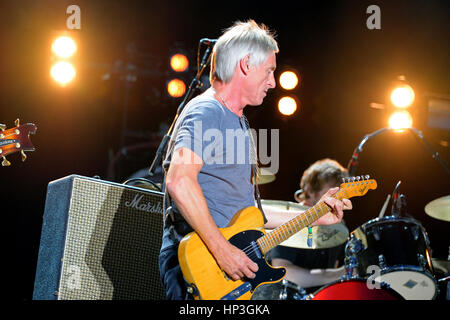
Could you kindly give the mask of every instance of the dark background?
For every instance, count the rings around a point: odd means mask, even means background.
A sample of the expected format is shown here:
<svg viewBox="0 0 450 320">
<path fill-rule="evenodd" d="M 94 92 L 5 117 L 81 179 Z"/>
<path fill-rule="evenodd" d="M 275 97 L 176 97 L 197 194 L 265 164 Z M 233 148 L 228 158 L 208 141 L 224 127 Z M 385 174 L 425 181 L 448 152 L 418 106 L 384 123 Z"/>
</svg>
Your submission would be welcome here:
<svg viewBox="0 0 450 320">
<path fill-rule="evenodd" d="M 302 172 L 313 162 L 324 157 L 333 158 L 346 166 L 354 149 L 365 135 L 387 125 L 388 111 L 369 108 L 371 102 L 387 104 L 392 83 L 398 75 L 405 75 L 415 89 L 414 124 L 445 161 L 449 162 L 449 150 L 442 141 L 449 141 L 449 132 L 427 125 L 428 113 L 426 91 L 450 95 L 449 35 L 450 1 L 348 1 L 246 2 L 228 1 L 221 3 L 186 1 L 3 1 L 1 11 L 1 32 L 0 123 L 13 127 L 15 118 L 38 125 L 37 134 L 30 137 L 37 150 L 22 164 L 19 154 L 9 155 L 12 166 L 0 168 L 2 187 L 2 213 L 14 220 L 17 299 L 31 300 L 47 186 L 50 181 L 72 174 L 88 176 L 99 175 L 102 179 L 120 182 L 151 163 L 165 127 L 171 123 L 180 100 L 168 98 L 164 88 L 171 75 L 168 66 L 169 54 L 178 46 L 185 48 L 191 59 L 191 67 L 184 77 L 189 83 L 195 72 L 195 62 L 199 39 L 217 37 L 236 20 L 254 19 L 276 31 L 280 49 L 277 74 L 286 66 L 298 69 L 302 84 L 294 91 L 302 105 L 293 116 L 285 119 L 277 112 L 276 101 L 283 92 L 279 87 L 272 91 L 261 106 L 247 108 L 246 113 L 253 128 L 276 128 L 280 130 L 280 167 L 274 182 L 261 186 L 262 198 L 292 201 Z M 449 194 L 449 176 L 410 133 L 399 134 L 388 132 L 369 140 L 361 153 L 356 174 L 369 174 L 378 181 L 379 188 L 362 198 L 353 198 L 354 210 L 346 213 L 345 220 L 350 231 L 377 216 L 387 196 L 401 179 L 400 191 L 407 196 L 409 214 L 421 222 L 429 234 L 434 258 L 447 259 L 449 245 L 448 224 L 425 215 L 424 208 L 429 201 Z M 75 61 L 78 74 L 75 82 L 63 89 L 50 80 L 51 43 L 58 32 L 66 30 L 66 7 L 76 3 L 81 9 L 81 30 L 71 32 L 79 45 Z M 375 3 L 381 8 L 381 30 L 368 30 L 366 8 Z M 135 65 L 137 80 L 128 87 L 124 78 L 126 65 Z M 125 101 L 127 106 L 127 136 L 122 136 Z M 131 147 L 126 157 L 118 154 L 121 146 Z"/>
</svg>

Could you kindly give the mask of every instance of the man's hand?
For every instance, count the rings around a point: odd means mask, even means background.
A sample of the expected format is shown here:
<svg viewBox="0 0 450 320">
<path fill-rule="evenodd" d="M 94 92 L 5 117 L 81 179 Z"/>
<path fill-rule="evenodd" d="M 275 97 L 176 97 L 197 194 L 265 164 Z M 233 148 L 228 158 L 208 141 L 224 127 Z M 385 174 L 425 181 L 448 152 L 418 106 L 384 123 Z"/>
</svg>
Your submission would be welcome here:
<svg viewBox="0 0 450 320">
<path fill-rule="evenodd" d="M 330 225 L 340 223 L 344 215 L 343 210 L 352 210 L 352 202 L 348 199 L 339 200 L 335 198 L 330 197 L 339 191 L 339 187 L 329 189 L 321 198 L 320 201 L 322 201 L 330 207 L 331 211 L 315 221 L 312 225 Z"/>
<path fill-rule="evenodd" d="M 250 278 L 254 278 L 255 274 L 258 270 L 258 265 L 254 262 L 241 250 L 234 246 L 228 242 L 228 245 L 221 246 L 219 250 L 215 252 L 215 258 L 217 262 L 220 267 L 230 278 L 234 280 L 238 280 L 244 277 Z"/>
</svg>

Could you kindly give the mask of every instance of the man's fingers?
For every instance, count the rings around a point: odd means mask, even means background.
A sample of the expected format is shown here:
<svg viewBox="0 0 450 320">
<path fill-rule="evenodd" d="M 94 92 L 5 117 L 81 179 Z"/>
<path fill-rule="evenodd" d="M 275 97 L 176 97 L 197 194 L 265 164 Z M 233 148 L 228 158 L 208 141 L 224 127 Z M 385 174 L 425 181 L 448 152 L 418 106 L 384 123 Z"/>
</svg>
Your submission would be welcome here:
<svg viewBox="0 0 450 320">
<path fill-rule="evenodd" d="M 255 277 L 255 273 L 257 272 L 259 268 L 257 264 L 253 261 L 241 250 L 233 246 L 231 251 L 233 251 L 230 262 L 235 261 L 231 263 L 235 266 L 230 265 L 229 268 L 233 268 L 227 273 L 231 279 L 236 280 L 246 277 L 251 279 Z"/>
<path fill-rule="evenodd" d="M 324 201 L 331 209 L 331 211 L 339 216 L 342 216 L 343 214 L 343 210 L 344 206 L 343 202 L 340 201 L 334 198 L 327 197 Z"/>
<path fill-rule="evenodd" d="M 259 268 L 258 265 L 249 258 L 246 255 L 247 262 L 243 269 L 244 273 L 247 278 L 251 278 L 251 279 L 255 277 L 255 272 L 257 272 Z"/>
<path fill-rule="evenodd" d="M 252 279 L 256 276 L 255 275 L 250 269 L 246 269 L 244 273 L 245 275 L 245 277 Z"/>
<path fill-rule="evenodd" d="M 342 201 L 344 205 L 344 210 L 351 210 L 352 208 L 352 202 L 348 199 L 343 199 Z"/>
<path fill-rule="evenodd" d="M 331 188 L 326 192 L 325 196 L 328 197 L 333 195 L 338 192 L 339 188 L 340 187 L 333 187 L 335 188 Z"/>
<path fill-rule="evenodd" d="M 243 277 L 243 273 L 242 272 L 238 270 L 237 272 L 236 270 L 235 274 L 234 272 L 235 278 L 234 280 L 238 280 Z"/>
<path fill-rule="evenodd" d="M 249 267 L 252 272 L 257 272 L 259 268 L 257 264 L 252 261 L 251 262 L 251 263 Z"/>
</svg>

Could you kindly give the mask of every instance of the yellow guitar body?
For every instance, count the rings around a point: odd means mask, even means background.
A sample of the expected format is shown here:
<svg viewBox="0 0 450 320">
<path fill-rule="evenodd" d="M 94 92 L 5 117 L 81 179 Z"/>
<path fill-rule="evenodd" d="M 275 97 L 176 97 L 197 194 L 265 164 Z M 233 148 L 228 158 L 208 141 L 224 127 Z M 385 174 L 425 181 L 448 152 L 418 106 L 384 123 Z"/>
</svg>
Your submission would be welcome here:
<svg viewBox="0 0 450 320">
<path fill-rule="evenodd" d="M 321 200 L 313 207 L 278 227 L 269 233 L 265 235 L 263 216 L 257 207 L 248 207 L 237 212 L 226 228 L 219 229 L 226 239 L 232 244 L 246 253 L 258 266 L 258 270 L 254 279 L 248 279 L 233 281 L 221 270 L 213 257 L 199 236 L 194 232 L 190 233 L 184 237 L 180 243 L 178 254 L 181 269 L 195 299 L 215 300 L 220 299 L 229 300 L 250 299 L 255 289 L 263 283 L 271 283 L 280 281 L 285 275 L 286 271 L 284 268 L 274 268 L 266 262 L 264 255 L 273 248 L 320 217 L 329 212 L 329 207 Z M 357 182 L 355 178 L 340 185 L 340 189 L 333 197 L 341 199 L 364 195 L 369 191 L 377 188 L 376 181 L 367 177 L 358 177 Z"/>
<path fill-rule="evenodd" d="M 259 269 L 256 275 L 257 280 L 252 282 L 241 280 L 234 281 L 230 278 L 221 270 L 216 261 L 199 236 L 194 231 L 185 236 L 180 243 L 178 254 L 180 265 L 185 279 L 194 289 L 194 299 L 212 300 L 227 299 L 249 300 L 253 294 L 254 289 L 262 283 L 272 282 L 276 282 L 282 279 L 285 274 L 285 268 L 273 268 L 268 264 L 263 256 L 253 259 L 258 264 Z M 233 244 L 243 250 L 243 249 L 253 245 L 250 243 L 265 234 L 263 216 L 257 207 L 248 207 L 237 212 L 230 222 L 228 227 L 219 229 L 225 238 Z M 274 270 L 275 274 L 271 274 L 270 270 Z M 231 239 L 234 235 L 235 239 Z"/>
</svg>

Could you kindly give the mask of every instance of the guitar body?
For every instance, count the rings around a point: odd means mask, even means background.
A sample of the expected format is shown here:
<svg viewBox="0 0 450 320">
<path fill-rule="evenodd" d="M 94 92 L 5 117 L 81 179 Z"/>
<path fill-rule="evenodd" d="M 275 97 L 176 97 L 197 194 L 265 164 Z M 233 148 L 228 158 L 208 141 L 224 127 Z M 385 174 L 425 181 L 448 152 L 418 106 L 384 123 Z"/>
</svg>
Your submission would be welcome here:
<svg viewBox="0 0 450 320">
<path fill-rule="evenodd" d="M 255 241 L 265 234 L 263 218 L 261 212 L 255 207 L 248 207 L 237 212 L 231 221 L 228 227 L 219 229 L 229 242 L 246 253 L 258 266 L 258 270 L 254 279 L 243 279 L 235 281 L 230 278 L 221 270 L 216 261 L 196 232 L 193 232 L 185 236 L 180 243 L 178 254 L 180 264 L 185 280 L 192 286 L 194 290 L 193 294 L 195 299 L 212 300 L 249 300 L 258 286 L 264 283 L 278 282 L 285 276 L 286 270 L 283 268 L 274 268 L 268 264 Z"/>
<path fill-rule="evenodd" d="M 220 268 L 200 237 L 194 232 L 190 233 L 183 238 L 178 249 L 178 257 L 183 275 L 192 290 L 195 299 L 216 300 L 237 300 L 250 299 L 255 289 L 261 284 L 278 282 L 285 276 L 286 270 L 282 268 L 274 268 L 267 263 L 264 256 L 273 248 L 299 231 L 329 212 L 329 206 L 320 200 L 317 204 L 276 228 L 269 233 L 265 234 L 263 217 L 258 208 L 252 206 L 238 211 L 230 222 L 228 227 L 219 229 L 225 238 L 232 244 L 246 253 L 248 257 L 258 264 L 259 269 L 254 279 L 231 280 Z M 348 199 L 352 197 L 365 195 L 369 191 L 377 188 L 377 182 L 367 176 L 352 178 L 340 185 L 340 190 L 332 196 L 338 199 Z"/>
</svg>

